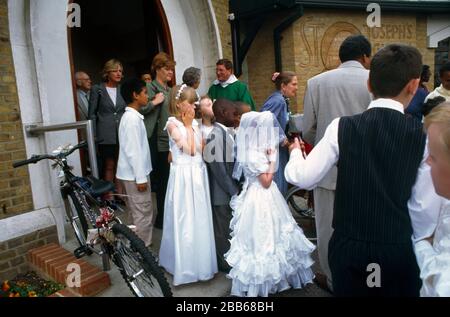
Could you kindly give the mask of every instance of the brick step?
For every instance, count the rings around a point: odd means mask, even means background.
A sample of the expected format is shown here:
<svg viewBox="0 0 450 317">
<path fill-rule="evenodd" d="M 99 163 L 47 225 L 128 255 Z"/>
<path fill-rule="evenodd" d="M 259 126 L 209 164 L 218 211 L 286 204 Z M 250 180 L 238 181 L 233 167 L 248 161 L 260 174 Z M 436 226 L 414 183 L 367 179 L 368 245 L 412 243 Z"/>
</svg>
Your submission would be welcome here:
<svg viewBox="0 0 450 317">
<path fill-rule="evenodd" d="M 27 258 L 30 267 L 43 277 L 50 279 L 62 284 L 66 284 L 67 279 L 74 271 L 70 269 L 69 265 L 74 264 L 78 265 L 80 269 L 80 287 L 68 287 L 64 290 L 57 293 L 52 297 L 60 297 L 77 296 L 89 297 L 94 296 L 108 288 L 111 284 L 109 275 L 105 272 L 82 259 L 77 259 L 74 255 L 57 244 L 51 243 L 28 251 Z"/>
</svg>

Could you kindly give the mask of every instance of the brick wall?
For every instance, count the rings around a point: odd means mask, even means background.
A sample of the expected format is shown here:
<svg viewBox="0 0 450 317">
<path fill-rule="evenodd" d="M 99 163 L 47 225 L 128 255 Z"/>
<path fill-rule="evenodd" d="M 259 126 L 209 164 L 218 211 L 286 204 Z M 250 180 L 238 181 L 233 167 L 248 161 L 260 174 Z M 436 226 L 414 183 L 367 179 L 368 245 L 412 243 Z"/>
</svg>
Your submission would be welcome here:
<svg viewBox="0 0 450 317">
<path fill-rule="evenodd" d="M 59 243 L 58 239 L 56 226 L 53 226 L 16 238 L 6 241 L 0 243 L 0 282 L 4 280 L 10 280 L 20 273 L 26 273 L 29 269 L 26 259 L 26 255 L 29 250 L 51 243 Z"/>
<path fill-rule="evenodd" d="M 223 54 L 223 58 L 226 58 L 232 60 L 232 52 L 231 33 L 231 29 L 230 24 L 228 20 L 229 8 L 229 4 L 228 0 L 212 0 L 213 7 L 215 12 L 217 22 L 219 29 L 222 44 Z"/>
<path fill-rule="evenodd" d="M 429 65 L 430 67 L 431 74 L 434 74 L 436 68 L 435 61 L 436 49 L 430 49 L 426 47 L 427 39 L 427 17 L 423 15 L 417 16 L 417 22 L 416 41 L 417 47 L 423 55 L 423 64 Z M 434 90 L 434 85 L 433 76 L 431 76 L 429 82 L 425 84 L 430 91 Z"/>
<path fill-rule="evenodd" d="M 258 109 L 260 108 L 269 95 L 275 91 L 275 86 L 271 80 L 272 75 L 275 70 L 275 57 L 273 35 L 273 30 L 285 19 L 285 15 L 281 14 L 272 15 L 265 23 L 256 37 L 250 49 L 246 59 L 248 66 L 249 88 L 256 103 Z M 294 28 L 291 26 L 283 32 L 281 42 L 282 64 L 283 70 L 295 71 L 296 59 L 296 43 L 295 39 Z M 295 110 L 297 101 L 291 99 L 291 105 Z"/>
<path fill-rule="evenodd" d="M 409 14 L 403 14 L 398 12 L 390 13 L 383 13 L 381 22 L 383 27 L 375 29 L 368 29 L 366 22 L 367 16 L 366 12 L 310 9 L 306 9 L 304 16 L 283 33 L 282 47 L 283 69 L 295 71 L 299 78 L 299 89 L 297 99 L 293 101 L 292 111 L 302 112 L 304 95 L 307 80 L 315 75 L 339 66 L 338 50 L 341 43 L 348 36 L 355 33 L 361 33 L 369 38 L 372 43 L 374 53 L 385 44 L 399 42 L 416 46 L 422 53 L 424 57 L 424 63 L 430 65 L 432 72 L 434 68 L 434 49 L 427 49 L 426 28 L 426 17 L 415 13 Z M 249 86 L 258 108 L 275 89 L 269 78 L 274 71 L 273 30 L 282 17 L 276 16 L 265 24 L 257 36 L 248 54 Z"/>
<path fill-rule="evenodd" d="M 26 158 L 25 146 L 17 94 L 16 82 L 9 35 L 7 5 L 7 0 L 0 0 L 0 219 L 8 217 L 32 210 L 33 206 L 29 176 L 27 168 L 13 169 L 12 166 L 13 161 Z"/>
</svg>

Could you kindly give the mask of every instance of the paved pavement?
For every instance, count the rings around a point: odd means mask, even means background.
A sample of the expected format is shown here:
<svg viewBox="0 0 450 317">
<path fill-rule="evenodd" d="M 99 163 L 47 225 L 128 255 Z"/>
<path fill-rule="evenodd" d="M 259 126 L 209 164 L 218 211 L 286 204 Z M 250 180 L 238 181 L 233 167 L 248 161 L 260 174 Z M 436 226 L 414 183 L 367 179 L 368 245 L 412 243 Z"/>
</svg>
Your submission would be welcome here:
<svg viewBox="0 0 450 317">
<path fill-rule="evenodd" d="M 172 276 L 166 272 L 166 277 L 171 286 L 174 297 L 226 297 L 230 296 L 231 284 L 231 280 L 227 278 L 225 274 L 219 272 L 212 280 L 205 282 L 201 282 L 178 286 L 173 286 L 172 281 Z M 133 296 L 124 281 L 117 268 L 111 262 L 111 269 L 108 273 L 111 280 L 111 287 L 97 296 L 100 297 L 131 297 Z M 321 289 L 315 284 L 311 284 L 303 289 L 297 290 L 289 290 L 272 295 L 276 297 L 329 297 L 331 294 Z M 67 225 L 66 232 L 68 236 L 68 241 L 62 246 L 70 251 L 75 250 L 78 246 L 76 241 L 72 233 L 71 227 Z M 152 249 L 156 255 L 159 249 L 162 231 L 158 229 L 154 229 L 154 233 Z M 101 258 L 96 254 L 89 256 L 83 258 L 90 263 L 102 267 Z M 316 252 L 314 252 L 313 257 L 315 261 L 313 268 L 314 272 L 320 271 Z M 127 218 L 126 215 L 120 217 L 124 222 Z"/>
</svg>

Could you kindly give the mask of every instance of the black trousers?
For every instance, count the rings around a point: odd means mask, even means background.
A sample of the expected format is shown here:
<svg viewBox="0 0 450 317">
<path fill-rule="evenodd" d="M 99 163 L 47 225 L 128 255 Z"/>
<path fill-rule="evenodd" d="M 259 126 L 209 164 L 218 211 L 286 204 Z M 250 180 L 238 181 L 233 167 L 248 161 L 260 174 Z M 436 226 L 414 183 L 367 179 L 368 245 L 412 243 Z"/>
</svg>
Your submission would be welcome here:
<svg viewBox="0 0 450 317">
<path fill-rule="evenodd" d="M 218 206 L 212 206 L 213 212 L 213 221 L 215 241 L 217 260 L 219 271 L 228 273 L 231 268 L 226 261 L 223 255 L 230 250 L 230 223 L 232 219 L 232 208 L 228 205 L 220 205 Z"/>
<path fill-rule="evenodd" d="M 157 167 L 158 156 L 157 143 L 157 138 L 156 133 L 153 133 L 151 138 L 148 139 L 151 156 L 152 170 L 150 174 L 151 184 L 151 191 L 157 193 L 159 182 L 157 172 Z"/>
<path fill-rule="evenodd" d="M 155 221 L 155 227 L 162 229 L 163 225 L 164 215 L 164 206 L 165 198 L 168 182 L 170 171 L 170 165 L 168 162 L 168 158 L 169 152 L 157 152 L 156 168 L 155 168 L 157 183 L 156 195 L 157 203 L 157 208 L 158 212 Z"/>
<path fill-rule="evenodd" d="M 412 241 L 407 243 L 391 244 L 387 244 L 353 240 L 340 234 L 334 232 L 329 243 L 329 251 L 328 255 L 330 267 L 332 275 L 333 291 L 336 296 L 355 296 L 418 297 L 421 286 L 420 272 L 413 249 Z M 380 287 L 370 287 L 370 283 L 376 281 L 376 273 L 378 270 L 379 274 Z M 371 267 L 374 263 L 379 269 Z"/>
</svg>

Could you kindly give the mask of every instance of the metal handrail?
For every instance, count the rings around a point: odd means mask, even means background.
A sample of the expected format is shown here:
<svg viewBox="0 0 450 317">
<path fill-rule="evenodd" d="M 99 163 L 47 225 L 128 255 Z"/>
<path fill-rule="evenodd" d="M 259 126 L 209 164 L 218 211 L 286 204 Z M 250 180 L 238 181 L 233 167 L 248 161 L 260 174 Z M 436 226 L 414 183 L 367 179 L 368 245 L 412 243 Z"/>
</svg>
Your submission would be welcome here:
<svg viewBox="0 0 450 317">
<path fill-rule="evenodd" d="M 82 121 L 71 123 L 52 125 L 45 126 L 37 125 L 26 125 L 25 130 L 28 137 L 35 137 L 46 132 L 52 132 L 57 131 L 85 129 L 88 146 L 88 150 L 90 166 L 93 177 L 99 178 L 98 166 L 97 162 L 96 153 L 94 133 L 93 122 L 91 119 L 86 121 Z"/>
</svg>

